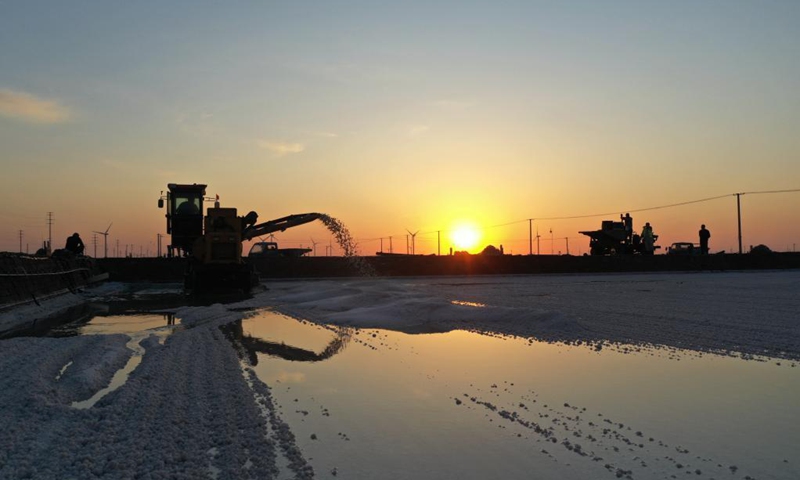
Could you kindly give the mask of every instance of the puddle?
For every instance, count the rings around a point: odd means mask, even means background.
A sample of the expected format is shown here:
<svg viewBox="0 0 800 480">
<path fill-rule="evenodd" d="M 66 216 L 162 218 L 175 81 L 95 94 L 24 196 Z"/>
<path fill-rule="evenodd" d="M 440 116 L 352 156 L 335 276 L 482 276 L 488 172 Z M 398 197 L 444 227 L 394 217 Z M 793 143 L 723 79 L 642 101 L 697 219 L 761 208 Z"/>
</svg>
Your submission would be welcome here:
<svg viewBox="0 0 800 480">
<path fill-rule="evenodd" d="M 65 337 L 79 335 L 108 334 L 125 334 L 131 336 L 147 336 L 152 333 L 162 338 L 171 333 L 173 328 L 176 324 L 176 318 L 174 313 L 136 313 L 116 315 L 97 315 L 53 328 L 44 334 L 45 336 L 58 337 Z"/>
<path fill-rule="evenodd" d="M 156 335 L 161 343 L 181 325 L 176 325 L 176 317 L 171 313 L 156 314 L 140 314 L 95 316 L 51 329 L 44 335 L 54 337 L 67 337 L 81 335 L 94 335 L 125 334 L 131 338 L 125 346 L 133 352 L 125 366 L 116 372 L 108 385 L 87 399 L 73 402 L 71 406 L 78 409 L 87 409 L 92 407 L 101 399 L 126 383 L 130 375 L 141 363 L 145 350 L 140 344 L 145 339 L 152 335 Z M 62 368 L 56 380 L 69 368 L 71 362 Z"/>
<path fill-rule="evenodd" d="M 488 305 L 482 303 L 466 301 L 456 300 L 452 300 L 450 303 L 454 305 L 473 307 L 480 308 L 484 308 Z"/>
<path fill-rule="evenodd" d="M 352 329 L 336 328 L 328 328 L 308 322 L 300 322 L 278 315 L 260 316 L 264 321 L 256 321 L 246 320 L 233 322 L 223 327 L 223 331 L 247 353 L 250 365 L 257 365 L 262 355 L 279 358 L 289 361 L 304 362 L 320 362 L 326 360 L 343 351 L 351 340 Z"/>
<path fill-rule="evenodd" d="M 671 350 L 629 351 L 557 344 L 455 331 L 441 334 L 409 335 L 390 331 L 342 329 L 303 322 L 272 312 L 263 312 L 231 326 L 228 333 L 243 346 L 258 377 L 269 386 L 282 417 L 288 423 L 319 478 L 668 478 L 690 476 L 696 478 L 800 478 L 800 421 L 800 369 L 790 362 L 753 362 L 736 358 Z"/>
</svg>

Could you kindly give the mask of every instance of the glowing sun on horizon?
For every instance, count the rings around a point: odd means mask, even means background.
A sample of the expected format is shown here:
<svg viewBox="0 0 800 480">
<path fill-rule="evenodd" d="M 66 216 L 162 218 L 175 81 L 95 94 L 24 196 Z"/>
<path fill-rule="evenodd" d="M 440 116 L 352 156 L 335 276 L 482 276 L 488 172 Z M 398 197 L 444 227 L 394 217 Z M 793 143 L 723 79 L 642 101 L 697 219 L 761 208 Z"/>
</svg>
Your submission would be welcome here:
<svg viewBox="0 0 800 480">
<path fill-rule="evenodd" d="M 458 227 L 451 233 L 451 237 L 454 247 L 460 250 L 470 250 L 476 246 L 480 237 L 480 233 L 475 227 L 467 225 L 463 225 Z"/>
</svg>

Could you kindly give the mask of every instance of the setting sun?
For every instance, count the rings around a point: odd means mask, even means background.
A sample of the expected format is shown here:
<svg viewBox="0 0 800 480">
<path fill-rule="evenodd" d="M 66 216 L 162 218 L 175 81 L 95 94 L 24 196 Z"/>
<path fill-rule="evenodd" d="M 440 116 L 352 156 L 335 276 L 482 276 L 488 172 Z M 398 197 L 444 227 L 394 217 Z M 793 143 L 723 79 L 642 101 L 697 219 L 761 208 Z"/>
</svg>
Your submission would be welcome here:
<svg viewBox="0 0 800 480">
<path fill-rule="evenodd" d="M 455 248 L 459 250 L 470 250 L 476 246 L 480 238 L 480 234 L 477 228 L 471 225 L 462 225 L 455 228 L 451 234 L 451 239 Z"/>
</svg>

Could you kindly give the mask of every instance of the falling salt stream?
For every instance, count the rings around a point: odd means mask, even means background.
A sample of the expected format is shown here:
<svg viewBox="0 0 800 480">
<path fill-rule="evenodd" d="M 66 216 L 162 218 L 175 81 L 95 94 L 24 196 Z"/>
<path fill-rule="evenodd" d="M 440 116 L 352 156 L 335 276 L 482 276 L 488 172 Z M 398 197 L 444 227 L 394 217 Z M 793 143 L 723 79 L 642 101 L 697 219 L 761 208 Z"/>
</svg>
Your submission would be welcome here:
<svg viewBox="0 0 800 480">
<path fill-rule="evenodd" d="M 375 276 L 376 273 L 373 267 L 365 261 L 363 257 L 359 256 L 357 251 L 358 245 L 347 228 L 342 221 L 326 214 L 320 214 L 320 220 L 334 236 L 337 242 L 344 252 L 344 256 L 349 260 L 350 265 L 356 269 L 360 276 L 364 276 L 368 277 Z"/>
</svg>

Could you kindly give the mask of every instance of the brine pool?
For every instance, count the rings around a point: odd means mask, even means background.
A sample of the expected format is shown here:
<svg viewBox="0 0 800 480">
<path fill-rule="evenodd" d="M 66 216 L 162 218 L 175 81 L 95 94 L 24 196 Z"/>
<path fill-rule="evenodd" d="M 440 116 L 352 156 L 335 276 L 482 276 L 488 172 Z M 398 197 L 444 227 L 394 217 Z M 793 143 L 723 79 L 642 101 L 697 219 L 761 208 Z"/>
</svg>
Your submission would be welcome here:
<svg viewBox="0 0 800 480">
<path fill-rule="evenodd" d="M 271 388 L 276 406 L 318 478 L 396 479 L 577 478 L 777 478 L 800 479 L 800 369 L 791 361 L 768 359 L 755 360 L 657 347 L 568 345 L 515 337 L 485 335 L 463 331 L 412 335 L 392 331 L 320 325 L 265 309 L 222 327 L 244 364 Z M 76 408 L 91 408 L 98 400 L 124 385 L 147 353 L 138 342 L 155 333 L 163 342 L 181 326 L 180 319 L 169 313 L 99 316 L 51 331 L 52 336 L 124 333 L 131 337 L 128 347 L 135 353 L 106 389 L 71 405 Z"/>
<path fill-rule="evenodd" d="M 271 387 L 282 415 L 294 432 L 300 446 L 321 478 L 589 478 L 800 478 L 800 369 L 792 362 L 763 359 L 759 361 L 686 351 L 631 347 L 603 348 L 546 343 L 522 338 L 482 335 L 463 331 L 412 335 L 383 330 L 363 330 L 317 325 L 264 310 L 232 327 L 233 337 L 260 379 Z"/>
</svg>

